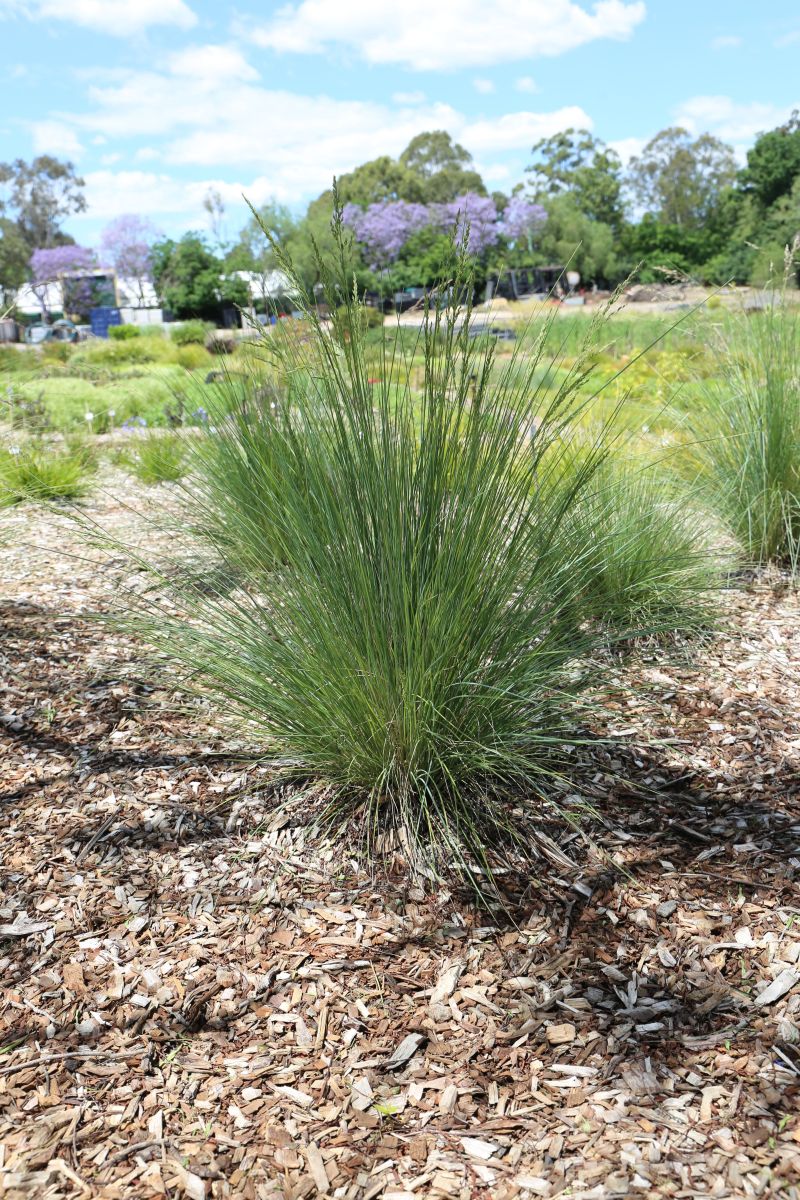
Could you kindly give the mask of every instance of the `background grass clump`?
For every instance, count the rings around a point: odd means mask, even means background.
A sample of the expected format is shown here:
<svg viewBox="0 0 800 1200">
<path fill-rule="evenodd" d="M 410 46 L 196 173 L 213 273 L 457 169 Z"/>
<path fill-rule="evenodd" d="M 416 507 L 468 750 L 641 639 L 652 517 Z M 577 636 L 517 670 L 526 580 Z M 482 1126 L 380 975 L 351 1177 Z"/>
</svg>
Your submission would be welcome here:
<svg viewBox="0 0 800 1200">
<path fill-rule="evenodd" d="M 685 444 L 677 463 L 684 474 L 696 480 L 711 508 L 717 513 L 749 561 L 761 564 L 771 561 L 797 566 L 800 536 L 800 316 L 782 302 L 779 292 L 762 310 L 746 318 L 729 319 L 723 329 L 718 349 L 719 374 L 705 381 L 701 403 L 692 408 L 685 420 Z"/>
<path fill-rule="evenodd" d="M 84 497 L 90 490 L 97 465 L 96 455 L 85 441 L 68 444 L 55 444 L 40 438 L 29 438 L 19 443 L 0 446 L 0 508 L 25 501 L 74 500 Z"/>
<path fill-rule="evenodd" d="M 580 489 L 560 533 L 565 540 L 564 555 L 569 556 L 569 543 L 587 527 L 595 532 L 589 557 L 586 591 L 580 598 L 581 610 L 615 632 L 624 629 L 629 636 L 697 632 L 712 626 L 716 607 L 716 592 L 723 586 L 732 556 L 718 525 L 688 488 L 678 485 L 663 463 L 648 460 L 623 437 L 593 474 L 591 486 Z M 575 438 L 554 477 L 554 487 L 572 489 L 587 451 L 581 437 Z"/>
<path fill-rule="evenodd" d="M 119 460 L 137 479 L 146 484 L 154 484 L 178 481 L 184 476 L 187 456 L 187 447 L 183 438 L 175 433 L 148 432 L 135 438 L 132 445 L 121 452 Z"/>
</svg>

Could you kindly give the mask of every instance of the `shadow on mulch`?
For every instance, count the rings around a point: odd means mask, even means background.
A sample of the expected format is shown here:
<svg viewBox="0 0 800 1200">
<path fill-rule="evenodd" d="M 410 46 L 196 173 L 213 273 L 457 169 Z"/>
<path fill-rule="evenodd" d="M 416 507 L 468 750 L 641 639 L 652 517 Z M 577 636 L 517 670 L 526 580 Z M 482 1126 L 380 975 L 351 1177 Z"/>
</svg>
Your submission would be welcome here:
<svg viewBox="0 0 800 1200">
<path fill-rule="evenodd" d="M 734 930 L 748 920 L 741 913 L 741 904 L 754 901 L 768 908 L 784 905 L 797 912 L 797 863 L 800 828 L 800 789 L 796 773 L 779 760 L 762 764 L 766 772 L 775 767 L 769 794 L 757 794 L 743 785 L 740 791 L 721 793 L 699 773 L 686 773 L 659 761 L 657 750 L 615 749 L 614 783 L 597 807 L 599 821 L 586 821 L 585 830 L 609 859 L 607 866 L 576 837 L 553 824 L 547 831 L 587 871 L 577 880 L 564 878 L 565 872 L 546 864 L 532 888 L 528 879 L 509 880 L 504 899 L 507 928 L 522 927 L 546 905 L 552 913 L 553 936 L 507 964 L 511 975 L 539 978 L 554 992 L 567 983 L 560 1019 L 569 1020 L 570 995 L 590 1001 L 590 1028 L 617 1034 L 617 1053 L 605 1074 L 613 1074 L 626 1059 L 680 1069 L 694 1051 L 759 1042 L 781 1048 L 783 1066 L 794 1063 L 799 1085 L 774 1090 L 774 1111 L 788 1113 L 800 1095 L 800 1050 L 774 1031 L 765 1037 L 766 1013 L 753 1008 L 749 979 L 763 979 L 749 957 L 761 952 L 746 945 L 724 956 L 724 966 L 703 968 L 683 949 L 675 922 L 704 921 L 702 938 L 730 946 Z M 615 866 L 611 856 L 623 850 L 625 862 Z"/>
<path fill-rule="evenodd" d="M 161 769 L 191 770 L 212 764 L 219 769 L 241 763 L 248 756 L 204 749 L 181 754 L 167 753 L 153 745 L 140 749 L 108 748 L 107 740 L 122 721 L 169 721 L 172 735 L 176 733 L 175 714 L 149 699 L 159 689 L 151 682 L 135 676 L 144 673 L 145 664 L 131 653 L 122 672 L 92 672 L 87 666 L 87 642 L 97 643 L 98 625 L 73 616 L 63 616 L 30 604 L 0 602 L 0 664 L 5 660 L 8 683 L 5 704 L 13 703 L 15 690 L 25 705 L 12 714 L 0 711 L 0 741 L 8 742 L 7 756 L 15 752 L 26 759 L 31 753 L 51 755 L 73 764 L 72 770 L 50 777 L 44 775 L 0 794 L 0 804 L 20 801 L 57 783 L 60 787 L 91 774 L 120 774 Z M 165 739 L 164 725 L 147 730 L 153 741 Z M 201 823 L 206 820 L 206 813 L 192 813 Z M 50 718 L 45 726 L 41 718 L 45 710 Z M 119 659 L 105 666 L 120 668 Z"/>
</svg>

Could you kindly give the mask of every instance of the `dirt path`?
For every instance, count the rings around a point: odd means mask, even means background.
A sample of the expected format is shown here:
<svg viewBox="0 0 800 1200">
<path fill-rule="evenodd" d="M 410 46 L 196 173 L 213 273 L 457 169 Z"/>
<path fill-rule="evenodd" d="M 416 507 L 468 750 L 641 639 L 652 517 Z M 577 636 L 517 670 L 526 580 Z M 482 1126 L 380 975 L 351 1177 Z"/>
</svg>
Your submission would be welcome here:
<svg viewBox="0 0 800 1200">
<path fill-rule="evenodd" d="M 146 679 L 134 644 L 85 618 L 124 577 L 124 560 L 80 547 L 76 532 L 45 508 L 0 514 L 13 540 L 0 550 L 0 795 L 2 801 L 0 1193 L 8 1197 L 383 1197 L 681 1197 L 800 1196 L 800 893 L 800 625 L 796 595 L 757 581 L 727 601 L 729 630 L 691 660 L 644 649 L 607 690 L 608 724 L 627 749 L 592 756 L 590 781 L 600 813 L 586 828 L 618 865 L 604 864 L 578 837 L 553 824 L 544 827 L 567 859 L 543 862 L 539 879 L 509 883 L 514 920 L 487 917 L 444 888 L 430 899 L 404 885 L 400 862 L 391 880 L 375 880 L 339 849 L 313 842 L 290 811 L 277 820 L 269 770 L 240 756 L 207 710 Z M 105 525 L 131 528 L 128 510 L 103 498 L 90 508 Z"/>
</svg>

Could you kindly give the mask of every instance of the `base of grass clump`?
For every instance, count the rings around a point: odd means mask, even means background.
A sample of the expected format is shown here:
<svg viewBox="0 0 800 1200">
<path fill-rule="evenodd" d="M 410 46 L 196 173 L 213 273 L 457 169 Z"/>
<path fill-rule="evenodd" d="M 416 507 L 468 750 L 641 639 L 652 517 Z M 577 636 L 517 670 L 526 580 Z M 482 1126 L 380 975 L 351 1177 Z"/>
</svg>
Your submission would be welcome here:
<svg viewBox="0 0 800 1200">
<path fill-rule="evenodd" d="M 96 455 L 86 443 L 64 444 L 60 445 L 40 439 L 31 438 L 14 445 L 0 447 L 0 507 L 27 501 L 73 500 L 82 498 L 89 492 L 97 465 Z"/>
</svg>

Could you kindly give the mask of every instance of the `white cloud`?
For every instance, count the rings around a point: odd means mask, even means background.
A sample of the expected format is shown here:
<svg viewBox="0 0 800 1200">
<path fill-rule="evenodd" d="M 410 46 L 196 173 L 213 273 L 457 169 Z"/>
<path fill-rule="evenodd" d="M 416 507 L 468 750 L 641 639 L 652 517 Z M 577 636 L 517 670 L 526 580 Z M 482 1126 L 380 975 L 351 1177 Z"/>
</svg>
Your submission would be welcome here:
<svg viewBox="0 0 800 1200">
<path fill-rule="evenodd" d="M 166 173 L 134 170 L 115 171 L 104 169 L 85 173 L 85 191 L 88 207 L 86 211 L 73 217 L 73 222 L 91 225 L 130 212 L 174 218 L 170 223 L 176 228 L 201 227 L 206 219 L 203 210 L 203 201 L 210 188 L 218 191 L 227 207 L 241 207 L 243 193 L 255 204 L 261 204 L 276 196 L 271 176 L 259 176 L 248 181 L 232 182 L 213 177 L 189 181 L 178 180 Z"/>
<path fill-rule="evenodd" d="M 782 123 L 789 117 L 794 105 L 781 106 L 762 102 L 740 103 L 725 95 L 697 96 L 686 101 L 675 111 L 676 121 L 694 134 L 709 132 L 725 141 L 738 146 L 752 142 L 757 135 Z"/>
<path fill-rule="evenodd" d="M 395 103 L 401 106 L 417 105 L 423 103 L 427 98 L 425 92 L 421 91 L 411 91 L 407 92 L 399 91 L 392 94 L 392 98 Z"/>
<path fill-rule="evenodd" d="M 187 29 L 196 24 L 198 18 L 183 0 L 36 0 L 24 3 L 20 0 L 0 0 L 0 16 L 22 15 L 34 20 L 61 20 L 113 36 L 126 37 L 140 33 L 153 25 L 167 25 Z"/>
<path fill-rule="evenodd" d="M 800 40 L 800 30 L 794 30 L 782 35 L 775 39 L 774 44 L 776 48 L 783 48 L 797 44 Z"/>
<path fill-rule="evenodd" d="M 476 163 L 476 168 L 486 183 L 490 184 L 495 183 L 502 183 L 510 179 L 512 173 L 510 169 L 506 164 L 500 163 Z"/>
<path fill-rule="evenodd" d="M 150 213 L 182 213 L 199 210 L 209 183 L 188 183 L 178 181 L 168 175 L 139 171 L 121 171 L 99 170 L 86 173 L 84 177 L 86 185 L 85 192 L 89 210 L 85 214 L 73 219 L 107 219 L 127 212 Z"/>
<path fill-rule="evenodd" d="M 644 137 L 631 137 L 620 139 L 608 143 L 610 149 L 615 150 L 625 166 L 630 160 L 630 159 L 639 155 L 649 139 Z"/>
<path fill-rule="evenodd" d="M 134 161 L 157 157 L 164 163 L 215 171 L 256 172 L 269 182 L 268 194 L 292 203 L 327 188 L 332 178 L 379 154 L 397 155 L 418 132 L 444 128 L 471 152 L 492 159 L 508 150 L 527 151 L 537 139 L 573 125 L 591 127 L 591 118 L 579 107 L 571 106 L 552 112 L 512 112 L 496 118 L 471 121 L 452 106 L 423 100 L 400 108 L 370 101 L 350 101 L 271 90 L 253 83 L 247 61 L 238 62 L 238 52 L 225 47 L 196 47 L 166 60 L 164 70 L 116 72 L 113 77 L 103 70 L 89 88 L 90 111 L 58 118 L 77 133 L 108 136 L 116 149 L 128 138 L 144 139 L 146 145 L 134 153 Z M 219 88 L 209 81 L 227 74 L 222 103 Z M 205 61 L 208 69 L 189 73 L 193 62 Z"/>
<path fill-rule="evenodd" d="M 517 79 L 514 85 L 516 90 L 523 93 L 534 94 L 540 90 L 538 85 L 533 77 L 529 76 L 524 76 Z"/>
<path fill-rule="evenodd" d="M 495 86 L 491 80 L 484 78 L 477 78 L 473 80 L 473 85 L 476 91 L 482 94 L 489 94 L 494 92 Z"/>
<path fill-rule="evenodd" d="M 599 38 L 627 39 L 645 16 L 644 0 L 596 0 L 588 10 L 583 0 L 482 0 L 403 0 L 336 0 L 301 0 L 281 8 L 271 21 L 245 32 L 254 43 L 284 53 L 324 53 L 332 44 L 356 51 L 372 64 L 398 63 L 417 70 L 442 70 L 480 66 L 538 56 L 554 56 Z"/>
<path fill-rule="evenodd" d="M 743 37 L 736 35 L 721 35 L 713 38 L 711 42 L 711 48 L 717 50 L 740 47 L 743 43 Z"/>
<path fill-rule="evenodd" d="M 75 131 L 67 125 L 59 121 L 51 120 L 43 120 L 32 124 L 31 129 L 34 153 L 39 154 L 50 154 L 71 159 L 78 159 L 82 154 L 84 149 Z"/>
<path fill-rule="evenodd" d="M 204 45 L 188 47 L 172 55 L 169 60 L 169 68 L 173 74 L 186 77 L 197 83 L 203 83 L 209 87 L 214 87 L 227 81 L 252 81 L 259 78 L 258 73 L 236 47 L 221 45 Z"/>
<path fill-rule="evenodd" d="M 467 123 L 461 127 L 459 138 L 471 152 L 477 153 L 530 148 L 540 138 L 548 137 L 561 130 L 572 127 L 591 129 L 594 122 L 583 109 L 577 106 L 569 106 L 550 113 L 519 112 L 505 114 L 498 118 Z"/>
</svg>

